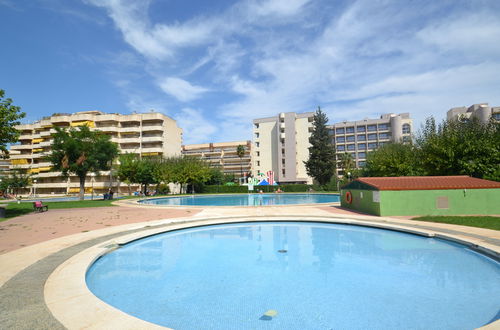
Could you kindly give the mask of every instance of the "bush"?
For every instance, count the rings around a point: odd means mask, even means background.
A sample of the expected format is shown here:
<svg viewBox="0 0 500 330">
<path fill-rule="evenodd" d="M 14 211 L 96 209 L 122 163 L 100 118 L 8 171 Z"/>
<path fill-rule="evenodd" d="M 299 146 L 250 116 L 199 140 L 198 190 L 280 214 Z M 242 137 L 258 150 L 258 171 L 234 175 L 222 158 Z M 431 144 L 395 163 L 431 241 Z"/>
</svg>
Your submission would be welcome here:
<svg viewBox="0 0 500 330">
<path fill-rule="evenodd" d="M 170 190 L 168 185 L 166 184 L 159 184 L 157 187 L 157 194 L 165 195 L 170 193 Z"/>
</svg>

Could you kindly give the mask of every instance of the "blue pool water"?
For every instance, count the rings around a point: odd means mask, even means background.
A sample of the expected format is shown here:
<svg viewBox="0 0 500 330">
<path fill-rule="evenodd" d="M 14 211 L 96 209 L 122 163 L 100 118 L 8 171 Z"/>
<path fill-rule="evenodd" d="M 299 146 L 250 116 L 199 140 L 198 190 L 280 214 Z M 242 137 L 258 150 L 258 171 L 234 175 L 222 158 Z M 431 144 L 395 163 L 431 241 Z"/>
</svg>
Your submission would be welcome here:
<svg viewBox="0 0 500 330">
<path fill-rule="evenodd" d="M 280 205 L 301 204 L 324 203 L 331 203 L 340 201 L 338 194 L 284 194 L 270 193 L 272 194 L 245 194 L 223 195 L 196 195 L 175 197 L 159 198 L 138 201 L 144 204 L 165 205 L 216 206 L 259 206 Z"/>
<path fill-rule="evenodd" d="M 88 287 L 97 297 L 123 311 L 144 320 L 176 329 L 473 329 L 497 319 L 500 306 L 500 263 L 460 245 L 441 240 L 385 230 L 356 226 L 298 222 L 282 222 L 250 223 L 209 226 L 182 230 L 153 236 L 130 243 L 98 259 L 88 271 L 86 279 Z"/>
</svg>

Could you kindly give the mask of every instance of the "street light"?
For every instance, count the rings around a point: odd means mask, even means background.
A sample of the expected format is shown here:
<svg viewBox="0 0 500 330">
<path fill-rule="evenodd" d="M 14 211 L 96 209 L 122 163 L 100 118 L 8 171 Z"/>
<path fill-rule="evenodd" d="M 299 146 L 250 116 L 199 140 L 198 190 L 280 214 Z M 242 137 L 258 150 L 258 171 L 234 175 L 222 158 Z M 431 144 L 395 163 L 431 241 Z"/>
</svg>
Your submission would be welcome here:
<svg viewBox="0 0 500 330">
<path fill-rule="evenodd" d="M 33 189 L 33 194 L 35 198 L 36 196 L 36 185 L 37 181 L 35 178 L 33 181 L 34 184 Z"/>
<path fill-rule="evenodd" d="M 90 176 L 91 174 L 91 200 L 93 200 L 94 194 L 94 179 L 95 173 L 91 173 Z"/>
</svg>

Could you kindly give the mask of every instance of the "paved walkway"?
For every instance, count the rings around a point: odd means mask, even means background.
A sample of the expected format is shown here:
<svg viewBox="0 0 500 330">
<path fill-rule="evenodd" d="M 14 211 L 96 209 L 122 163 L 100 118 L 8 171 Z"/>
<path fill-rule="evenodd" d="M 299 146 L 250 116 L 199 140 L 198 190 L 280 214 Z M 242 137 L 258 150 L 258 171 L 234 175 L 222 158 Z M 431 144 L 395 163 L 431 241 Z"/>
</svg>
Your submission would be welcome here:
<svg viewBox="0 0 500 330">
<path fill-rule="evenodd" d="M 250 207 L 164 208 L 113 206 L 114 207 L 59 210 L 53 210 L 43 213 L 30 214 L 0 223 L 0 321 L 0 328 L 19 329 L 106 328 L 155 328 L 126 315 L 122 315 L 95 298 L 94 303 L 85 304 L 88 315 L 80 316 L 81 310 L 70 306 L 75 294 L 68 290 L 61 292 L 53 292 L 63 287 L 62 283 L 73 280 L 76 276 L 74 271 L 69 273 L 69 278 L 55 283 L 51 278 L 57 278 L 58 273 L 64 272 L 64 265 L 71 264 L 77 254 L 97 244 L 129 234 L 154 230 L 163 230 L 187 223 L 209 223 L 239 218 L 252 219 L 275 217 L 301 219 L 297 217 L 324 219 L 330 221 L 341 221 L 379 226 L 392 226 L 402 230 L 426 232 L 446 236 L 453 239 L 468 241 L 475 245 L 482 246 L 491 251 L 500 252 L 500 231 L 452 225 L 415 221 L 404 219 L 373 217 L 330 206 Z M 81 301 L 76 304 L 81 307 Z"/>
</svg>

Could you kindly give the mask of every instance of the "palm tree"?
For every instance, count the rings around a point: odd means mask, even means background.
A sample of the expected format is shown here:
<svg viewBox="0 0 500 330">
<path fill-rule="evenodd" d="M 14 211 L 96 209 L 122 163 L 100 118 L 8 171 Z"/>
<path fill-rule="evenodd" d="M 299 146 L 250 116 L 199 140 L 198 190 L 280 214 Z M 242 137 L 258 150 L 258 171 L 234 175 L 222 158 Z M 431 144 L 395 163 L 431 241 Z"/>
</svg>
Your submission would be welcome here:
<svg viewBox="0 0 500 330">
<path fill-rule="evenodd" d="M 237 148 L 237 152 L 236 150 L 237 155 L 240 159 L 240 178 L 243 178 L 242 163 L 242 159 L 245 155 L 245 147 L 242 145 L 238 145 Z"/>
<path fill-rule="evenodd" d="M 351 172 L 355 167 L 355 162 L 351 154 L 346 152 L 341 156 L 341 165 L 344 171 L 344 178 L 347 174 L 348 178 L 348 180 L 350 180 L 350 176 L 349 178 Z"/>
</svg>

